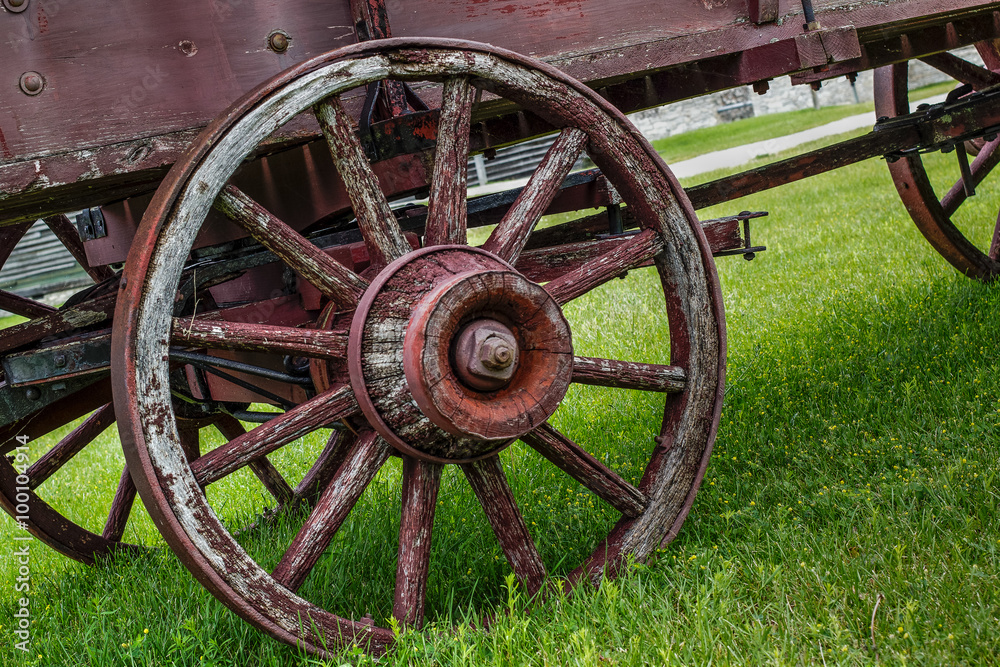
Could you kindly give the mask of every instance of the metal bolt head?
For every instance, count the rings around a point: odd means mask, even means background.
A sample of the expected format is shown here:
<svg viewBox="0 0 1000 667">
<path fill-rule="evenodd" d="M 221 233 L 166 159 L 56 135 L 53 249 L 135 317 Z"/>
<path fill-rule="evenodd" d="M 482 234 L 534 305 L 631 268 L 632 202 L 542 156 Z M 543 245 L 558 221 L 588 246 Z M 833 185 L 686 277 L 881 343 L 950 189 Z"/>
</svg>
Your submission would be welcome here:
<svg viewBox="0 0 1000 667">
<path fill-rule="evenodd" d="M 13 13 L 19 13 L 25 11 L 28 5 L 28 0 L 3 0 L 3 6 L 9 11 Z"/>
<path fill-rule="evenodd" d="M 60 368 L 65 367 L 66 363 L 67 363 L 67 359 L 65 355 L 60 353 L 53 356 L 53 362 L 56 367 Z"/>
<path fill-rule="evenodd" d="M 278 30 L 271 33 L 268 38 L 268 48 L 276 53 L 284 53 L 289 47 L 291 39 L 288 34 L 283 31 Z"/>
<path fill-rule="evenodd" d="M 29 71 L 22 74 L 19 81 L 19 85 L 22 91 L 26 94 L 32 96 L 40 94 L 44 88 L 45 82 L 41 74 L 34 71 Z"/>
<path fill-rule="evenodd" d="M 41 396 L 40 390 L 34 387 L 30 387 L 26 390 L 25 395 L 27 399 L 33 401 L 38 400 Z"/>
<path fill-rule="evenodd" d="M 517 369 L 518 353 L 518 342 L 512 331 L 501 322 L 485 318 L 469 322 L 456 337 L 453 350 L 454 358 L 453 368 L 459 379 L 470 388 L 480 391 L 497 391 L 509 383 Z"/>
<path fill-rule="evenodd" d="M 483 366 L 489 369 L 498 371 L 506 369 L 513 363 L 516 352 L 516 344 L 512 345 L 510 340 L 500 335 L 494 334 L 490 334 L 479 347 L 479 358 Z"/>
</svg>

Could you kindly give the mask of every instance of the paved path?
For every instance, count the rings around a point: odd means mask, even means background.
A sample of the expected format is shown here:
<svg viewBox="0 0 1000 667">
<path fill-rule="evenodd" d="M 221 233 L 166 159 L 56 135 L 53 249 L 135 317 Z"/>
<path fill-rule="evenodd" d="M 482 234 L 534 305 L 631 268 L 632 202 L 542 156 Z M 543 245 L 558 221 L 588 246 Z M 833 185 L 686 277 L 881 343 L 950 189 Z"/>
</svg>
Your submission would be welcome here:
<svg viewBox="0 0 1000 667">
<path fill-rule="evenodd" d="M 684 178 L 719 169 L 737 167 L 751 161 L 760 156 L 772 155 L 812 141 L 864 127 L 872 128 L 877 120 L 873 111 L 851 116 L 819 126 L 788 135 L 709 153 L 668 165 L 678 178 Z M 921 103 L 937 103 L 945 100 L 945 95 L 920 100 Z"/>
</svg>

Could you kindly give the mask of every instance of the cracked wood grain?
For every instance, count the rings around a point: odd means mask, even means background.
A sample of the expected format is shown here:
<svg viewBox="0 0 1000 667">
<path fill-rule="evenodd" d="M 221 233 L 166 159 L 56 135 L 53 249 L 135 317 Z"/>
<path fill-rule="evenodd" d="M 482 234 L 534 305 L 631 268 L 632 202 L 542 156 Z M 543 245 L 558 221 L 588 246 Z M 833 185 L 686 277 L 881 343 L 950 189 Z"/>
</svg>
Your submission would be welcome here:
<svg viewBox="0 0 1000 667">
<path fill-rule="evenodd" d="M 399 539 L 393 615 L 399 622 L 419 629 L 423 624 L 434 517 L 443 466 L 406 456 L 403 460 L 402 510 Z"/>
<path fill-rule="evenodd" d="M 466 204 L 470 122 L 475 90 L 470 84 L 467 77 L 453 77 L 445 80 L 429 201 L 424 245 L 466 244 L 467 210 Z"/>
<path fill-rule="evenodd" d="M 293 592 L 301 586 L 368 485 L 388 458 L 392 448 L 380 437 L 371 431 L 361 437 L 322 493 L 315 507 L 272 573 L 272 578 Z"/>
<path fill-rule="evenodd" d="M 461 466 L 493 530 L 508 561 L 529 597 L 538 593 L 547 575 L 540 555 L 514 499 L 498 456 L 491 457 Z"/>
<path fill-rule="evenodd" d="M 347 332 L 222 321 L 202 319 L 174 318 L 172 325 L 171 339 L 173 343 L 215 349 L 255 351 L 320 359 L 339 360 L 345 358 L 348 342 Z"/>
<path fill-rule="evenodd" d="M 587 141 L 587 135 L 582 130 L 567 128 L 562 131 L 531 176 L 513 204 L 484 245 L 484 249 L 511 263 L 515 263 L 537 222 L 552 202 Z"/>
<path fill-rule="evenodd" d="M 647 496 L 549 424 L 546 423 L 521 438 L 526 443 L 589 490 L 627 517 L 633 517 L 642 514 L 650 502 Z"/>
<path fill-rule="evenodd" d="M 369 284 L 365 280 L 335 260 L 233 185 L 227 185 L 220 193 L 214 204 L 215 208 L 246 230 L 258 241 L 294 269 L 328 298 L 344 306 L 354 306 Z"/>
<path fill-rule="evenodd" d="M 356 413 L 359 409 L 350 386 L 343 385 L 331 389 L 301 404 L 279 416 L 235 438 L 229 442 L 203 455 L 191 464 L 191 468 L 199 484 L 206 485 L 225 477 L 259 457 L 267 454 L 317 429 Z"/>
<path fill-rule="evenodd" d="M 576 356 L 574 360 L 572 380 L 574 383 L 649 391 L 673 393 L 683 391 L 687 375 L 682 368 L 675 366 Z"/>
<path fill-rule="evenodd" d="M 373 264 L 379 269 L 412 250 L 405 239 L 378 181 L 355 133 L 353 122 L 336 96 L 317 103 L 314 110 L 338 171 L 345 185 Z"/>
</svg>

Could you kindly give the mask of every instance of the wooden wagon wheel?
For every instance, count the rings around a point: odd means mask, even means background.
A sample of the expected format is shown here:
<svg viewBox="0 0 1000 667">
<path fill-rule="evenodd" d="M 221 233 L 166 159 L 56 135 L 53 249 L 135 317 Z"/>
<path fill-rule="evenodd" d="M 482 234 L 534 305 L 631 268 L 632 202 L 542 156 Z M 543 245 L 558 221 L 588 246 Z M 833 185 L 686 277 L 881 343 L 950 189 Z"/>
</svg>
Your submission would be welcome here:
<svg viewBox="0 0 1000 667">
<path fill-rule="evenodd" d="M 936 250 L 957 269 L 968 276 L 989 282 L 1000 274 L 1000 217 L 970 222 L 963 232 L 959 209 L 968 198 L 966 186 L 961 178 L 946 190 L 935 191 L 921 155 L 914 154 L 888 164 L 896 187 L 907 210 L 919 229 Z M 1000 84 L 1000 55 L 996 42 L 988 41 L 975 45 L 986 67 L 973 64 L 950 53 L 941 53 L 921 59 L 974 90 Z M 908 62 L 902 62 L 875 70 L 874 89 L 877 116 L 892 117 L 910 112 L 908 93 Z M 969 142 L 966 151 L 974 156 L 970 166 L 972 186 L 979 187 L 1000 161 L 1000 137 L 989 141 Z M 992 238 L 976 244 L 968 238 L 979 226 L 985 224 L 993 229 Z"/>
<path fill-rule="evenodd" d="M 497 454 L 518 438 L 621 513 L 621 520 L 569 577 L 574 581 L 610 572 L 629 554 L 642 558 L 676 534 L 689 509 L 707 464 L 721 408 L 725 351 L 722 303 L 710 251 L 684 193 L 651 147 L 620 113 L 587 88 L 545 64 L 491 46 L 450 40 L 385 40 L 342 49 L 297 66 L 258 88 L 210 125 L 160 188 L 132 244 L 115 323 L 112 376 L 126 453 L 140 493 L 166 539 L 193 573 L 226 605 L 275 638 L 316 651 L 354 640 L 379 653 L 392 643 L 393 632 L 370 621 L 354 622 L 296 594 L 380 467 L 394 454 L 402 456 L 402 510 L 393 614 L 402 624 L 422 625 L 432 531 L 442 471 L 452 463 L 464 473 L 524 591 L 535 595 L 548 575 Z M 240 329 L 241 341 L 221 329 L 201 331 L 201 342 L 313 357 L 347 369 L 305 402 L 188 465 L 184 460 L 166 387 L 172 302 L 191 245 L 213 204 L 327 296 L 350 329 Z M 226 182 L 255 146 L 300 111 L 313 109 L 347 190 L 373 266 L 368 279 L 350 271 Z M 227 476 L 258 454 L 275 450 L 311 431 L 344 419 L 354 431 L 341 438 L 317 502 L 275 567 L 268 572 L 235 541 L 206 499 L 202 486 Z M 342 104 L 344 93 L 383 79 L 443 82 L 443 100 L 422 249 L 414 250 L 402 233 Z M 467 245 L 465 179 L 470 121 L 477 88 L 504 97 L 560 128 L 560 135 L 526 187 L 481 248 Z M 609 179 L 641 226 L 637 233 L 606 240 L 602 252 L 588 262 L 566 261 L 567 268 L 541 287 L 514 269 L 533 228 L 584 148 Z M 563 305 L 627 271 L 652 263 L 664 294 L 671 365 L 575 357 Z M 661 435 L 645 449 L 648 460 L 641 483 L 636 487 L 546 422 L 573 382 L 665 393 Z M 549 248 L 556 260 L 571 257 L 570 245 Z"/>
</svg>

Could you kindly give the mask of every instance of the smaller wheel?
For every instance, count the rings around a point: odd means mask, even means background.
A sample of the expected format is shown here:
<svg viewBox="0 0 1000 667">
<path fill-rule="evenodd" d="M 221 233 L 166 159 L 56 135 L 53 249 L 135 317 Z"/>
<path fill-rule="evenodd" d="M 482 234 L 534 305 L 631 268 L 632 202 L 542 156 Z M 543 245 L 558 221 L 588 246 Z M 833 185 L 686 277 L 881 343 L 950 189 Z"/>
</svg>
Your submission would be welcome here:
<svg viewBox="0 0 1000 667">
<path fill-rule="evenodd" d="M 1000 273 L 1000 216 L 990 211 L 986 220 L 981 210 L 965 211 L 961 209 L 975 208 L 975 203 L 968 203 L 967 185 L 958 174 L 958 181 L 941 182 L 941 178 L 935 178 L 931 162 L 943 156 L 913 154 L 888 164 L 898 192 L 907 210 L 919 229 L 935 249 L 960 272 L 983 281 L 994 280 Z M 973 91 L 1000 83 L 1000 54 L 996 41 L 979 42 L 976 46 L 985 66 L 978 66 L 950 53 L 942 53 L 922 59 L 927 63 L 954 78 L 957 84 L 967 84 Z M 908 62 L 902 62 L 875 70 L 874 91 L 877 116 L 890 118 L 910 112 L 908 89 Z M 973 188 L 982 189 L 990 174 L 1000 161 L 1000 137 L 987 141 L 966 142 L 965 152 L 972 156 L 970 168 Z M 954 164 L 955 157 L 949 154 L 945 156 Z M 951 173 L 959 171 L 956 164 Z"/>
</svg>

